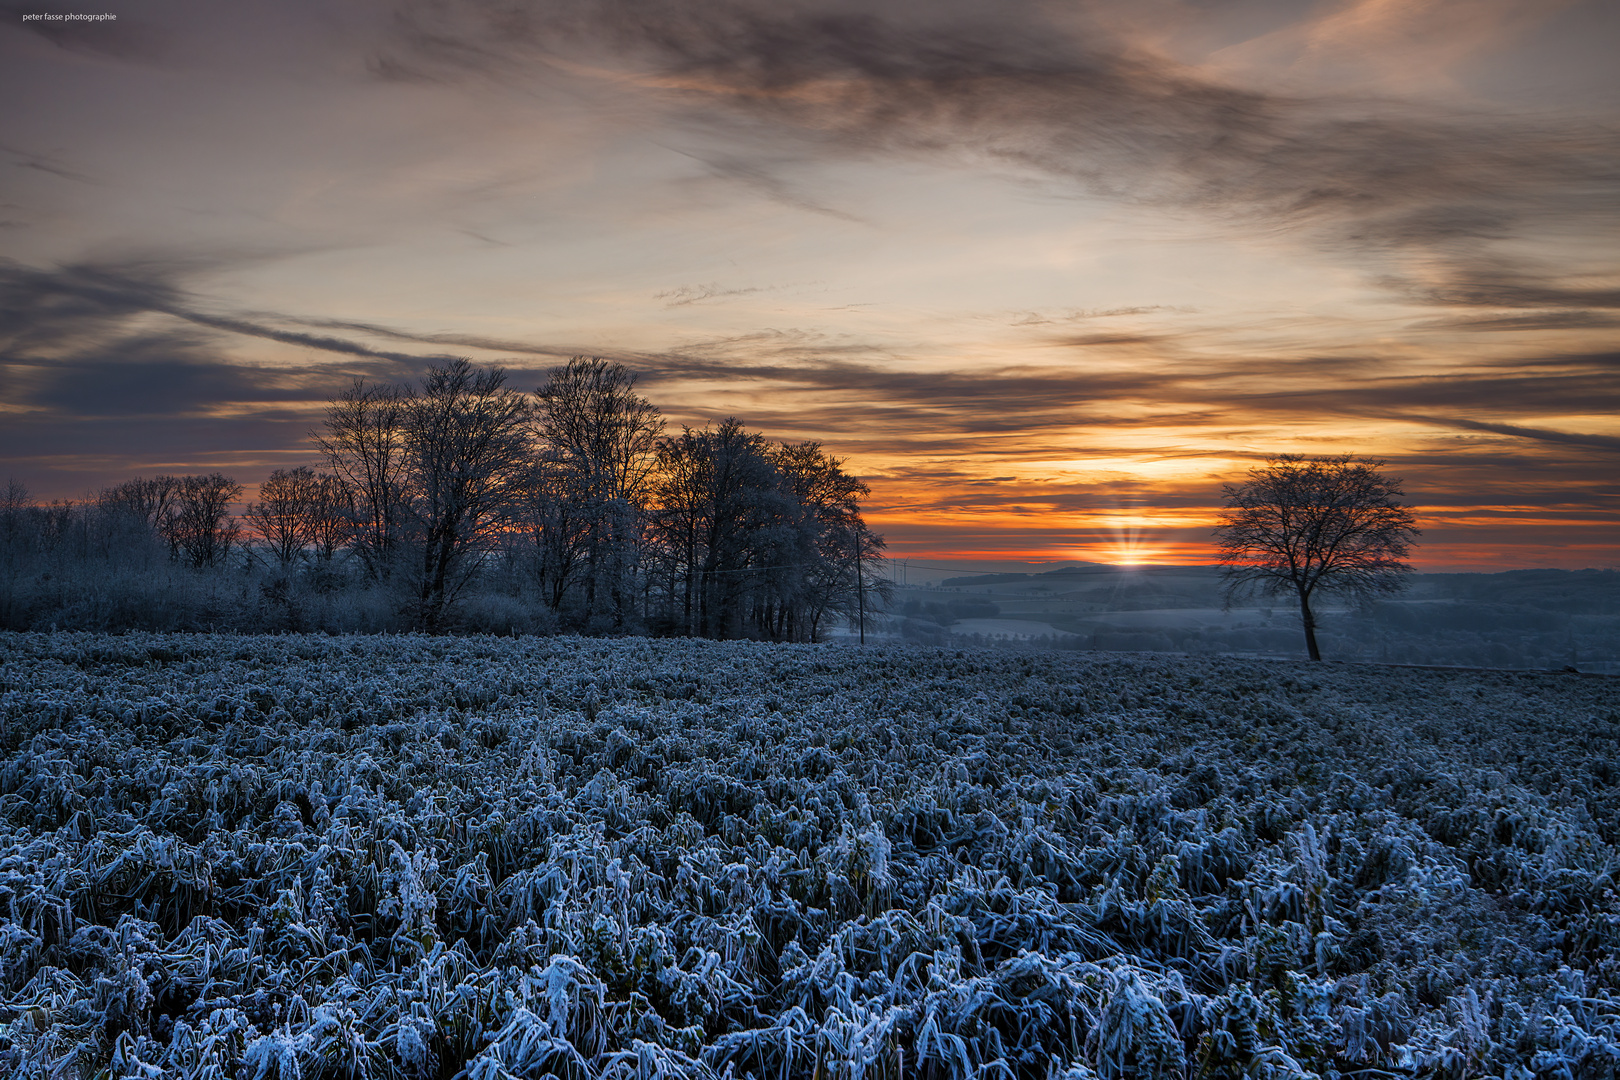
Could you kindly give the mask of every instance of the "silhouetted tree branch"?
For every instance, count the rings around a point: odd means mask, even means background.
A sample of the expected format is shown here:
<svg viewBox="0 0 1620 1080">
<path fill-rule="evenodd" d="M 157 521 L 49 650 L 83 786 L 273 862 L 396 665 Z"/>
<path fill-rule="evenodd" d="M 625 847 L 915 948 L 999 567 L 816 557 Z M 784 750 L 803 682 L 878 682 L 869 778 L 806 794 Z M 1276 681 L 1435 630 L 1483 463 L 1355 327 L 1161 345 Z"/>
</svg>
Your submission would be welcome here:
<svg viewBox="0 0 1620 1080">
<path fill-rule="evenodd" d="M 1381 473 L 1383 462 L 1357 459 L 1349 455 L 1309 459 L 1295 454 L 1272 458 L 1264 468 L 1251 469 L 1244 484 L 1225 487 L 1226 509 L 1215 531 L 1224 572 L 1224 596 L 1228 605 L 1237 597 L 1253 592 L 1295 596 L 1299 605 L 1310 659 L 1321 660 L 1311 600 L 1320 593 L 1335 593 L 1362 598 L 1399 591 L 1413 568 L 1405 561 L 1418 530 L 1410 510 L 1394 501 L 1403 494 L 1399 481 Z"/>
</svg>

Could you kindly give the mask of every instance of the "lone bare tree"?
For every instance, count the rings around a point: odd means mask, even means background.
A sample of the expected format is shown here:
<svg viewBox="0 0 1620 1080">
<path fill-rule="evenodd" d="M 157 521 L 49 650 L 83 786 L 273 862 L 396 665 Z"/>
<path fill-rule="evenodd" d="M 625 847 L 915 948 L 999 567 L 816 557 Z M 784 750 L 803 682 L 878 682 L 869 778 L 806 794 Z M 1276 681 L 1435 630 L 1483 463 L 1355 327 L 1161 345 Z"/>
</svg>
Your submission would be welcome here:
<svg viewBox="0 0 1620 1080">
<path fill-rule="evenodd" d="M 1399 591 L 1413 568 L 1405 561 L 1418 530 L 1411 512 L 1395 500 L 1402 495 L 1401 481 L 1382 474 L 1383 462 L 1344 456 L 1317 458 L 1286 455 L 1270 459 L 1265 467 L 1251 469 L 1245 483 L 1225 487 L 1226 510 L 1215 530 L 1223 572 L 1223 594 L 1227 605 L 1248 594 L 1292 595 L 1298 599 L 1310 659 L 1321 660 L 1311 602 L 1318 593 L 1335 593 L 1360 599 Z"/>
</svg>

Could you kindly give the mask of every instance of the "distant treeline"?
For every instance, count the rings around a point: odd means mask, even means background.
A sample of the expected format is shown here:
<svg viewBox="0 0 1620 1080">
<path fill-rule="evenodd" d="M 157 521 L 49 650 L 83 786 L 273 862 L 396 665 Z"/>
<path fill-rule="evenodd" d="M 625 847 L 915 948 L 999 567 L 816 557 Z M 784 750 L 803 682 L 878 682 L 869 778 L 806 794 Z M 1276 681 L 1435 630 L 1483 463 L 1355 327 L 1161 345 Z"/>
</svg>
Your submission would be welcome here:
<svg viewBox="0 0 1620 1080">
<path fill-rule="evenodd" d="M 885 542 L 866 527 L 858 505 L 869 489 L 816 443 L 773 443 L 733 419 L 667 436 L 660 410 L 634 392 L 634 376 L 618 364 L 583 356 L 553 370 L 533 395 L 508 389 L 502 372 L 456 360 L 430 370 L 419 386 L 355 383 L 331 403 L 317 438 L 321 462 L 274 472 L 239 517 L 230 512 L 244 488 L 223 474 L 134 478 L 82 501 L 37 505 L 16 480 L 0 495 L 0 627 L 11 629 L 158 629 L 644 633 L 814 641 L 889 590 L 876 576 Z"/>
</svg>

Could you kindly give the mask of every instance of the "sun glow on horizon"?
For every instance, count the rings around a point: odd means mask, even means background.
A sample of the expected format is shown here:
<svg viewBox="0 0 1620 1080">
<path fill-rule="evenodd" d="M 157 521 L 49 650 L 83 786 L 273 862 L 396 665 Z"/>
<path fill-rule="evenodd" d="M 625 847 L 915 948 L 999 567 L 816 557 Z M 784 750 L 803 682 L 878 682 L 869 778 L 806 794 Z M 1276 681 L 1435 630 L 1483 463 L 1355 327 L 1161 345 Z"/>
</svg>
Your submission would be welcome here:
<svg viewBox="0 0 1620 1080">
<path fill-rule="evenodd" d="M 1160 553 L 1155 533 L 1147 525 L 1137 522 L 1123 522 L 1114 526 L 1114 540 L 1112 546 L 1112 557 L 1109 561 L 1120 566 L 1133 567 L 1156 561 L 1156 556 Z"/>
</svg>

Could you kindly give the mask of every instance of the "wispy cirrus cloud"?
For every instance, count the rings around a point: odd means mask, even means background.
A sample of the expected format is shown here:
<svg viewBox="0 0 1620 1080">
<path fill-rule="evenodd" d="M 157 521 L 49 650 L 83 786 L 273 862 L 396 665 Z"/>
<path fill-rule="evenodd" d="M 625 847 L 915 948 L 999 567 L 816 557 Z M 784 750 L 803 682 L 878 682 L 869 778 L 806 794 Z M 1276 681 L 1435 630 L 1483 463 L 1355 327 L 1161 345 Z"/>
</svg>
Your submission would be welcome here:
<svg viewBox="0 0 1620 1080">
<path fill-rule="evenodd" d="M 72 410 L 149 412 L 163 405 L 181 413 L 212 401 L 287 400 L 289 381 L 316 379 L 332 386 L 353 373 L 390 381 L 410 378 L 453 348 L 550 364 L 574 355 L 603 355 L 634 368 L 649 388 L 725 384 L 724 394 L 705 391 L 711 407 L 742 413 L 757 422 L 861 437 L 875 448 L 900 440 L 1017 434 L 1034 441 L 1044 431 L 1181 428 L 1372 416 L 1604 450 L 1618 445 L 1611 436 L 1557 431 L 1536 420 L 1549 415 L 1620 411 L 1620 362 L 1610 353 L 1531 357 L 1421 375 L 1392 370 L 1373 357 L 1259 357 L 1221 354 L 1173 334 L 1099 333 L 1053 337 L 1052 344 L 1116 358 L 1077 367 L 1000 363 L 967 369 L 915 364 L 885 347 L 793 331 L 759 332 L 655 352 L 410 331 L 371 322 L 311 319 L 268 312 L 209 312 L 181 284 L 186 268 L 154 261 L 70 265 L 55 271 L 0 266 L 0 350 L 19 401 Z M 268 369 L 232 361 L 228 344 L 233 336 L 274 341 L 345 362 Z M 380 339 L 426 346 L 414 353 L 366 343 Z M 1159 360 L 1124 362 L 1145 348 Z M 304 332 L 298 325 L 347 334 Z M 518 365 L 533 377 L 541 368 Z"/>
<path fill-rule="evenodd" d="M 1620 214 L 1612 195 L 1620 178 L 1620 127 L 1594 118 L 1530 116 L 1361 94 L 1291 94 L 1243 86 L 1158 54 L 1105 3 L 1063 12 L 1033 3 L 998 4 L 993 17 L 974 5 L 719 2 L 693 5 L 627 0 L 560 2 L 519 10 L 505 4 L 404 0 L 379 55 L 391 71 L 414 70 L 429 78 L 522 78 L 547 64 L 592 72 L 752 145 L 759 169 L 786 144 L 805 156 L 919 155 L 1021 170 L 1080 192 L 1128 202 L 1175 206 L 1289 232 L 1363 260 L 1385 283 L 1439 305 L 1527 307 L 1613 307 L 1615 288 L 1560 282 L 1554 268 L 1502 263 L 1499 243 L 1552 230 L 1616 228 Z M 1372 32 L 1364 18 L 1322 28 L 1322 42 Z"/>
<path fill-rule="evenodd" d="M 1620 453 L 1620 437 L 1560 431 L 1516 424 L 1495 423 L 1458 417 L 1438 417 L 1407 413 L 1397 415 L 1401 419 L 1461 430 L 1487 432 L 1535 441 Z"/>
<path fill-rule="evenodd" d="M 767 287 L 755 286 L 728 288 L 717 282 L 698 285 L 683 285 L 653 294 L 654 298 L 666 301 L 665 307 L 680 307 L 698 303 L 712 299 L 756 294 L 765 291 Z"/>
<path fill-rule="evenodd" d="M 0 263 L 0 346 L 8 357 L 33 352 L 71 351 L 88 341 L 103 341 L 132 319 L 143 314 L 164 315 L 199 327 L 369 359 L 420 362 L 419 355 L 373 349 L 351 340 L 278 328 L 242 317 L 205 311 L 178 282 L 201 269 L 197 260 L 134 259 L 121 261 L 81 262 L 50 271 Z M 195 353 L 200 340 L 193 334 L 176 334 L 172 346 L 178 352 Z"/>
</svg>

